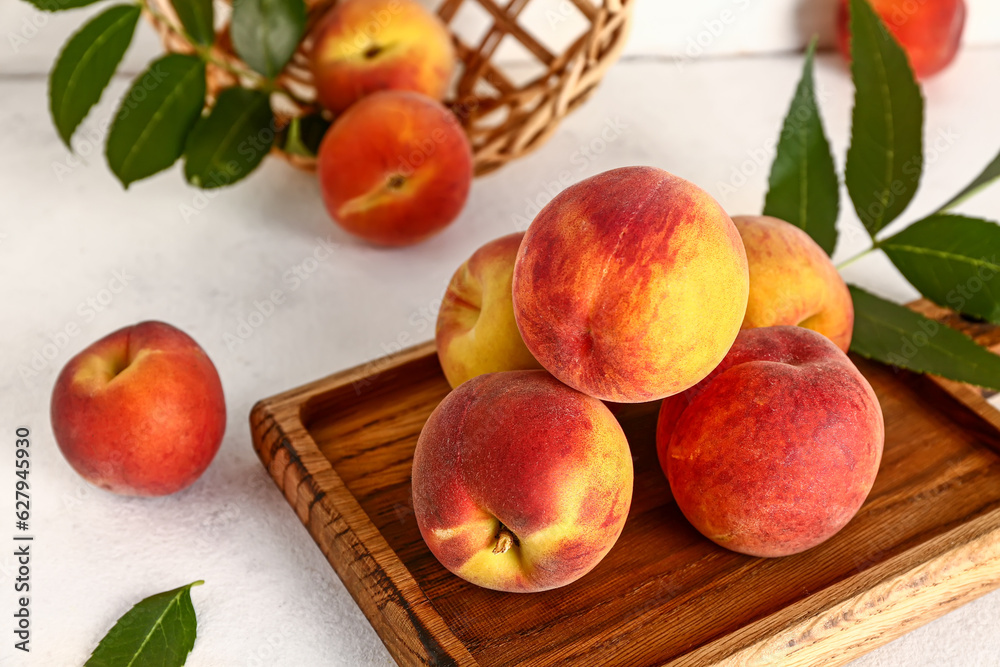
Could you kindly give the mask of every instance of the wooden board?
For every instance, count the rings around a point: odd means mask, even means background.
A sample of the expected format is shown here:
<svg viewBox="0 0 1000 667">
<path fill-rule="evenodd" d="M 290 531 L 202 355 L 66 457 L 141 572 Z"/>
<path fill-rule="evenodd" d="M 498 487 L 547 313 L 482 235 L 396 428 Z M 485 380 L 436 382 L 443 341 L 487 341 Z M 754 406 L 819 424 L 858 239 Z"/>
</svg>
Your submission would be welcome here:
<svg viewBox="0 0 1000 667">
<path fill-rule="evenodd" d="M 854 520 L 833 539 L 800 555 L 779 559 L 758 559 L 726 551 L 700 536 L 681 516 L 657 462 L 654 445 L 656 405 L 631 406 L 619 417 L 632 445 L 636 472 L 632 511 L 618 544 L 589 575 L 567 587 L 535 595 L 504 594 L 470 586 L 441 567 L 423 543 L 413 516 L 409 480 L 413 450 L 424 420 L 449 390 L 430 343 L 359 368 L 349 370 L 258 403 L 250 416 L 254 443 L 261 460 L 399 664 L 482 665 L 620 664 L 625 665 L 802 665 L 843 663 L 1000 586 L 1000 416 L 977 391 L 965 385 L 894 370 L 862 359 L 854 359 L 876 390 L 886 418 L 886 444 L 881 468 L 872 493 Z M 913 307 L 974 335 L 981 344 L 1000 349 L 1000 329 L 966 322 L 925 302 Z"/>
</svg>

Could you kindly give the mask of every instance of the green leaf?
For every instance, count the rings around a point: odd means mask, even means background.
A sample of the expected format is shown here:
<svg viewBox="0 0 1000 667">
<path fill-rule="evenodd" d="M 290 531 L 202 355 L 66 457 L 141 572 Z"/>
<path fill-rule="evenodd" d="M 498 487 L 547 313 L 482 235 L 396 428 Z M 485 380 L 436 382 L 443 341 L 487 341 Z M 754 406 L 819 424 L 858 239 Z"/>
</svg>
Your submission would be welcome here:
<svg viewBox="0 0 1000 667">
<path fill-rule="evenodd" d="M 994 181 L 1000 178 L 1000 153 L 994 159 L 975 180 L 971 183 L 950 201 L 940 208 L 940 212 L 950 210 L 966 200 L 983 189 Z"/>
<path fill-rule="evenodd" d="M 784 220 L 805 230 L 828 254 L 832 254 L 837 240 L 836 222 L 839 211 L 839 183 L 829 144 L 825 135 L 815 95 L 813 65 L 816 42 L 815 37 L 808 48 L 801 78 L 783 125 L 776 156 L 771 168 L 768 193 L 765 200 L 764 214 Z"/>
<path fill-rule="evenodd" d="M 851 143 L 847 156 L 845 182 L 858 215 L 872 237 L 902 213 L 916 193 L 923 167 L 922 127 L 923 123 L 923 99 L 905 54 L 866 0 L 851 0 L 851 67 L 855 90 Z"/>
<path fill-rule="evenodd" d="M 293 155 L 298 155 L 315 158 L 319 151 L 319 145 L 332 123 L 319 114 L 312 114 L 299 118 L 293 118 L 290 122 L 286 131 L 282 148 L 286 152 Z"/>
<path fill-rule="evenodd" d="M 235 0 L 230 28 L 233 45 L 238 55 L 255 70 L 269 78 L 277 76 L 294 54 L 303 35 L 306 23 L 306 8 L 303 0 Z"/>
<path fill-rule="evenodd" d="M 901 306 L 880 298 L 862 289 L 852 285 L 850 289 L 854 301 L 855 321 L 851 351 L 864 357 L 919 372 L 929 373 L 995 390 L 1000 389 L 1000 357 L 977 345 L 973 340 L 961 333 Z"/>
<path fill-rule="evenodd" d="M 897 234 L 881 242 L 880 246 L 904 276 L 922 295 L 940 305 L 983 319 L 1000 324 L 1000 285 L 993 282 L 1000 272 L 1000 226 L 990 221 L 940 213 L 919 221 Z"/>
<path fill-rule="evenodd" d="M 213 5 L 212 0 L 171 0 L 172 5 L 186 32 L 196 43 L 205 46 L 210 46 L 215 39 Z"/>
<path fill-rule="evenodd" d="M 191 587 L 205 583 L 197 581 L 185 586 L 145 598 L 119 619 L 95 649 L 84 667 L 138 667 L 142 666 L 177 667 L 184 664 L 195 643 L 197 631 L 197 620 L 190 595 Z"/>
<path fill-rule="evenodd" d="M 102 0 L 25 0 L 30 4 L 41 10 L 52 12 L 74 9 L 94 4 Z"/>
<path fill-rule="evenodd" d="M 106 154 L 110 168 L 126 188 L 131 183 L 170 167 L 183 153 L 186 137 L 199 117 L 205 101 L 206 82 L 204 62 L 196 56 L 176 54 L 169 54 L 153 62 L 147 70 L 135 80 L 130 91 L 123 101 L 108 136 Z"/>
<path fill-rule="evenodd" d="M 60 136 L 68 148 L 74 131 L 99 100 L 131 42 L 141 11 L 138 5 L 116 5 L 96 16 L 71 37 L 62 50 L 50 74 L 49 87 L 50 112 Z"/>
<path fill-rule="evenodd" d="M 267 93 L 236 87 L 222 91 L 209 115 L 201 118 L 188 136 L 185 152 L 185 175 L 188 181 L 196 186 L 207 189 L 229 185 L 243 178 L 257 167 L 270 150 L 274 140 L 274 118 Z"/>
</svg>

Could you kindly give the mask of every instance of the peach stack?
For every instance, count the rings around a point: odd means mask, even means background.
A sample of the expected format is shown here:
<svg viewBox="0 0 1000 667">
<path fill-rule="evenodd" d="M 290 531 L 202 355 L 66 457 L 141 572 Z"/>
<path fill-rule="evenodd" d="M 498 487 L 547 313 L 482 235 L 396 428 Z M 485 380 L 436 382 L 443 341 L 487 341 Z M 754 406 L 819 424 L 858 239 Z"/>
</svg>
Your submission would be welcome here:
<svg viewBox="0 0 1000 667">
<path fill-rule="evenodd" d="M 415 516 L 426 545 L 448 570 L 477 585 L 502 591 L 531 592 L 567 585 L 595 568 L 623 531 L 632 495 L 632 460 L 624 434 L 605 402 L 634 403 L 662 400 L 656 438 L 661 466 L 683 515 L 708 538 L 729 549 L 757 556 L 785 556 L 819 545 L 847 524 L 868 496 L 881 460 L 884 430 L 878 398 L 845 353 L 852 335 L 853 309 L 848 289 L 825 253 L 805 232 L 781 220 L 759 216 L 730 218 L 706 192 L 685 180 L 651 166 L 611 170 L 567 188 L 539 213 L 525 233 L 506 236 L 482 246 L 456 271 L 443 300 L 436 331 L 438 358 L 452 391 L 430 416 L 419 437 L 413 461 L 412 482 Z"/>
<path fill-rule="evenodd" d="M 455 115 L 441 104 L 455 70 L 456 58 L 450 35 L 440 20 L 414 0 L 347 0 L 336 5 L 320 24 L 312 53 L 312 68 L 319 102 L 335 119 L 319 147 L 318 176 L 324 202 L 331 217 L 348 232 L 377 245 L 396 246 L 415 244 L 440 231 L 457 218 L 468 198 L 473 172 L 471 146 Z"/>
</svg>

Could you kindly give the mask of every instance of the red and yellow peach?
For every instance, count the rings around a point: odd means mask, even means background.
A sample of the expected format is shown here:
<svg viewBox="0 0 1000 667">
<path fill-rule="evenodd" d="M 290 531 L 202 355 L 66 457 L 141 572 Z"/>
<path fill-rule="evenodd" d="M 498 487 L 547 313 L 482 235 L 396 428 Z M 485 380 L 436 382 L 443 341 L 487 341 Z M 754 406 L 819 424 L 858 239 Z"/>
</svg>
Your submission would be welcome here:
<svg viewBox="0 0 1000 667">
<path fill-rule="evenodd" d="M 494 240 L 479 248 L 455 273 L 448 287 L 438 314 L 436 330 L 437 353 L 444 373 L 453 388 L 476 376 L 495 372 L 541 368 L 523 342 L 514 318 L 512 299 L 512 279 L 514 266 L 523 233 L 515 233 Z"/>
<path fill-rule="evenodd" d="M 830 259 L 818 244 L 803 230 L 779 219 L 766 216 L 736 216 L 732 218 L 744 242 L 749 268 L 750 288 L 743 329 L 784 325 L 796 325 L 811 329 L 826 336 L 845 352 L 849 349 L 853 331 L 854 317 L 853 303 L 848 288 Z"/>
<path fill-rule="evenodd" d="M 774 327 L 743 330 L 723 362 L 708 378 L 683 394 L 666 399 L 661 408 L 657 432 L 657 452 L 679 508 L 696 529 L 721 546 L 749 555 L 772 557 L 797 553 L 822 543 L 843 528 L 858 511 L 870 491 L 880 466 L 884 438 L 884 423 L 879 403 L 870 385 L 844 353 L 828 339 L 802 327 Z"/>
<path fill-rule="evenodd" d="M 525 344 L 542 366 L 569 386 L 603 400 L 628 403 L 651 401 L 680 392 L 699 382 L 722 360 L 738 333 L 745 314 L 749 280 L 744 246 L 732 221 L 713 198 L 692 183 L 653 167 L 632 167 L 609 171 L 567 188 L 539 213 L 528 229 L 515 266 L 513 285 L 514 313 Z"/>
<path fill-rule="evenodd" d="M 366 95 L 383 90 L 405 90 L 421 93 L 439 101 L 443 99 L 451 82 L 456 64 L 456 55 L 449 32 L 438 17 L 414 0 L 347 0 L 336 5 L 323 20 L 312 51 L 312 68 L 319 104 L 334 112 L 342 112 Z"/>
<path fill-rule="evenodd" d="M 321 144 L 318 159 L 318 176 L 325 205 L 332 218 L 347 231 L 375 244 L 397 246 L 416 243 L 442 230 L 459 215 L 468 197 L 473 174 L 470 144 L 455 116 L 439 103 L 416 93 L 389 91 L 369 95 L 340 116 L 327 132 Z"/>
<path fill-rule="evenodd" d="M 182 331 L 161 322 L 145 322 L 110 333 L 72 358 L 61 371 L 54 387 L 51 404 L 51 420 L 56 442 L 73 469 L 92 484 L 116 493 L 141 496 L 159 496 L 174 493 L 192 484 L 210 464 L 221 443 L 226 423 L 226 410 L 221 382 L 214 365 L 199 345 Z"/>
<path fill-rule="evenodd" d="M 919 78 L 927 78 L 941 71 L 953 61 L 959 49 L 966 18 L 966 5 L 964 0 L 868 0 L 876 12 L 907 54 L 915 74 Z M 843 55 L 850 61 L 850 21 L 849 0 L 841 0 L 838 10 L 837 23 L 838 46 Z"/>
<path fill-rule="evenodd" d="M 542 591 L 569 584 L 593 569 L 613 546 L 621 532 L 631 504 L 633 472 L 629 446 L 618 422 L 601 402 L 565 386 L 545 372 L 537 370 L 487 374 L 470 379 L 447 396 L 432 413 L 419 436 L 413 461 L 412 485 L 415 516 L 423 538 L 437 559 L 451 572 L 478 586 L 509 592 Z"/>
</svg>

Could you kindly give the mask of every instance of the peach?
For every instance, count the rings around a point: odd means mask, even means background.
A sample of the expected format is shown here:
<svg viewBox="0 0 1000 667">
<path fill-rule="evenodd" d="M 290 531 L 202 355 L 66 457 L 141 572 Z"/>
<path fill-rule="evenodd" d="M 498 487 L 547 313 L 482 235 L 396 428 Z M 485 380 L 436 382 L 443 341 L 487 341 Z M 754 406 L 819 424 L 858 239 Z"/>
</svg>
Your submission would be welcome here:
<svg viewBox="0 0 1000 667">
<path fill-rule="evenodd" d="M 680 392 L 699 382 L 722 360 L 737 335 L 746 310 L 749 278 L 744 246 L 730 218 L 710 195 L 691 183 L 657 168 L 633 167 L 609 171 L 567 188 L 542 210 L 528 228 L 514 270 L 513 299 L 516 320 L 527 347 L 543 366 L 567 385 L 602 400 L 625 403 L 647 402 Z"/>
<path fill-rule="evenodd" d="M 341 115 L 324 136 L 318 156 L 318 176 L 325 205 L 333 219 L 347 231 L 376 244 L 391 246 L 409 245 L 425 239 L 443 229 L 459 215 L 467 199 L 472 179 L 472 157 L 470 145 L 455 116 L 440 104 L 417 93 L 386 91 L 368 96 Z"/>
<path fill-rule="evenodd" d="M 162 497 L 190 486 L 208 467 L 219 448 L 225 430 L 226 412 L 222 386 L 216 369 L 202 348 L 185 333 L 163 322 L 144 322 L 113 332 L 77 354 L 63 367 L 54 387 L 51 404 L 51 419 L 56 442 L 72 468 L 90 483 L 118 494 Z"/>
<path fill-rule="evenodd" d="M 334 112 L 341 112 L 366 95 L 382 90 L 406 90 L 421 93 L 440 101 L 446 94 L 456 67 L 456 54 L 448 29 L 437 16 L 413 0 L 345 0 L 331 9 L 318 30 L 311 60 L 318 100 L 321 105 Z"/>
<path fill-rule="evenodd" d="M 515 322 L 512 301 L 512 279 L 515 260 L 524 234 L 516 233 L 493 240 L 480 248 L 455 272 L 444 297 L 437 319 L 436 334 L 437 352 L 443 372 L 453 388 L 476 376 L 493 372 L 537 369 L 541 367 L 525 346 Z"/>
<path fill-rule="evenodd" d="M 415 517 L 425 542 L 436 558 L 450 571 L 475 585 L 507 592 L 537 592 L 570 584 L 594 568 L 613 546 L 621 533 L 631 504 L 633 472 L 629 447 L 621 427 L 603 404 L 558 382 L 543 370 L 491 373 L 473 378 L 448 395 L 431 414 L 419 437 L 413 460 L 412 487 Z"/>
<path fill-rule="evenodd" d="M 881 407 L 870 385 L 845 354 L 828 339 L 805 328 L 783 326 L 742 331 L 722 364 L 703 382 L 683 394 L 666 399 L 661 408 L 657 432 L 657 452 L 678 506 L 698 531 L 721 546 L 745 554 L 770 557 L 790 555 L 818 545 L 842 529 L 859 510 L 874 482 L 882 456 L 884 429 Z"/>
<path fill-rule="evenodd" d="M 743 329 L 784 325 L 798 325 L 818 332 L 828 337 L 843 351 L 848 351 L 853 333 L 854 313 L 852 300 L 848 288 L 830 259 L 818 244 L 802 229 L 776 218 L 764 216 L 734 216 L 733 220 L 744 242 L 749 267 L 750 283 L 749 299 L 743 325 Z"/>
<path fill-rule="evenodd" d="M 964 0 L 869 0 L 872 6 L 907 54 L 915 74 L 919 78 L 927 78 L 941 71 L 953 61 L 959 49 L 966 18 L 966 6 Z M 841 0 L 838 10 L 837 25 L 838 46 L 843 55 L 850 61 L 850 21 L 849 0 Z"/>
</svg>

